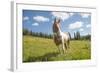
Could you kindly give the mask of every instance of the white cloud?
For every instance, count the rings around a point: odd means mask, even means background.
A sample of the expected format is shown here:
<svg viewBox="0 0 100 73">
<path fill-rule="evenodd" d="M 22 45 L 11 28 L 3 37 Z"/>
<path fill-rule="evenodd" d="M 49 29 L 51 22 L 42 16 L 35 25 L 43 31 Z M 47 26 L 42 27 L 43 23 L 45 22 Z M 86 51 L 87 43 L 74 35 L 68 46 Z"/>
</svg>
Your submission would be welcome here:
<svg viewBox="0 0 100 73">
<path fill-rule="evenodd" d="M 77 29 L 82 27 L 83 26 L 83 22 L 79 21 L 76 22 L 71 24 L 69 24 L 69 29 Z"/>
<path fill-rule="evenodd" d="M 80 14 L 83 18 L 87 18 L 91 15 L 88 13 L 80 13 Z"/>
<path fill-rule="evenodd" d="M 33 23 L 32 26 L 38 26 L 40 24 L 38 23 Z"/>
<path fill-rule="evenodd" d="M 73 17 L 74 13 L 69 13 L 71 17 L 72 15 Z"/>
<path fill-rule="evenodd" d="M 30 17 L 27 16 L 23 17 L 23 20 L 29 20 L 29 18 Z"/>
<path fill-rule="evenodd" d="M 92 26 L 89 24 L 85 26 L 88 28 Z"/>
<path fill-rule="evenodd" d="M 69 18 L 70 16 L 70 14 L 66 12 L 52 12 L 52 14 L 54 17 L 61 18 L 64 22 L 64 20 Z"/>
<path fill-rule="evenodd" d="M 80 28 L 79 31 L 84 31 L 84 29 L 82 28 Z"/>
<path fill-rule="evenodd" d="M 33 18 L 33 19 L 39 22 L 48 22 L 49 20 L 50 19 L 43 16 L 36 16 L 34 17 Z"/>
</svg>

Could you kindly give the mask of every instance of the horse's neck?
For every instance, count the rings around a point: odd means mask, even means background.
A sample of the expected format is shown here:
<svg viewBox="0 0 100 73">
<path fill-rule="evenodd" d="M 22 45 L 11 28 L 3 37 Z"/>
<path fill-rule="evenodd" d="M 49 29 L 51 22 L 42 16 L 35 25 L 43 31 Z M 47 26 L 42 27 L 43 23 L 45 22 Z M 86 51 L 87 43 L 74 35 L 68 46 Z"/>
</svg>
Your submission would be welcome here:
<svg viewBox="0 0 100 73">
<path fill-rule="evenodd" d="M 56 35 L 61 35 L 62 32 L 60 28 L 59 29 L 56 33 L 58 34 Z"/>
<path fill-rule="evenodd" d="M 62 32 L 60 28 L 59 29 L 58 33 L 59 31 L 59 34 Z"/>
</svg>

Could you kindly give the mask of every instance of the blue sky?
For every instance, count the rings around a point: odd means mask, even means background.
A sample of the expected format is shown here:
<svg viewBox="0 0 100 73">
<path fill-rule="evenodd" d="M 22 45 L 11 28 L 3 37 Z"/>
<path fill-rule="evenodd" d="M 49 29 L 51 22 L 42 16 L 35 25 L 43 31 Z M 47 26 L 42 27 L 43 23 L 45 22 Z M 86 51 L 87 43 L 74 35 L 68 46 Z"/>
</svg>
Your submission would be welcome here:
<svg viewBox="0 0 100 73">
<path fill-rule="evenodd" d="M 23 28 L 27 28 L 28 30 L 32 30 L 32 32 L 41 32 L 49 34 L 52 34 L 52 27 L 55 16 L 56 17 L 61 19 L 61 31 L 66 32 L 70 32 L 72 37 L 73 35 L 73 33 L 77 31 L 79 31 L 81 35 L 86 35 L 91 33 L 91 14 L 89 13 L 71 12 L 62 12 L 48 11 L 44 11 L 28 10 L 23 10 L 23 17 L 22 15 L 23 21 L 22 20 L 23 26 Z"/>
</svg>

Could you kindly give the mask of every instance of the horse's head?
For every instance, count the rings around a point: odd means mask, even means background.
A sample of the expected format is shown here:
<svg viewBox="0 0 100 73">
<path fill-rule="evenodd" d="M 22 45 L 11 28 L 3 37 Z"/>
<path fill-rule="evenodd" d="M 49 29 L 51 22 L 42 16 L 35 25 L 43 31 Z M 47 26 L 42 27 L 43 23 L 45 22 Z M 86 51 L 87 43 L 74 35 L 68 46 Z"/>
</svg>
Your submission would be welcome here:
<svg viewBox="0 0 100 73">
<path fill-rule="evenodd" d="M 60 25 L 60 21 L 61 21 L 59 18 L 55 18 L 54 21 L 55 26 L 56 25 Z"/>
<path fill-rule="evenodd" d="M 59 31 L 60 29 L 60 22 L 61 20 L 57 18 L 54 19 L 53 28 L 53 32 L 55 32 L 55 33 Z"/>
</svg>

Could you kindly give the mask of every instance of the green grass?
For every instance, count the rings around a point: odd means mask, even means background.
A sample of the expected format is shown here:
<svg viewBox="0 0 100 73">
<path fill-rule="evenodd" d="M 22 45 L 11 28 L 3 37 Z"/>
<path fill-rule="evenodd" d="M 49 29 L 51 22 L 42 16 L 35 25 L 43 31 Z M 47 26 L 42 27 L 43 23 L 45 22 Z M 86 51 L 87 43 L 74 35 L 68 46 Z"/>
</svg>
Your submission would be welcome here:
<svg viewBox="0 0 100 73">
<path fill-rule="evenodd" d="M 90 41 L 85 41 L 87 40 L 83 41 L 78 41 L 80 40 L 76 41 L 74 40 L 70 42 L 70 48 L 68 49 L 67 50 L 66 54 L 64 54 L 60 55 L 57 48 L 52 39 L 41 38 L 39 37 L 27 36 L 23 36 L 23 62 L 33 62 L 48 61 L 56 61 L 71 60 L 80 60 L 91 59 L 91 49 L 90 45 L 91 47 Z"/>
</svg>

